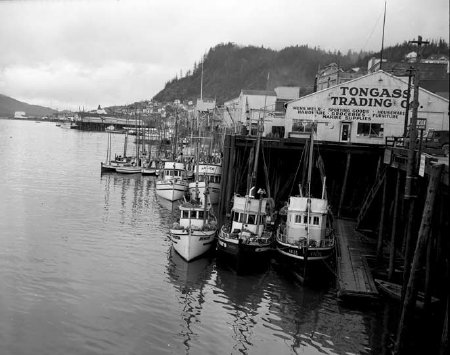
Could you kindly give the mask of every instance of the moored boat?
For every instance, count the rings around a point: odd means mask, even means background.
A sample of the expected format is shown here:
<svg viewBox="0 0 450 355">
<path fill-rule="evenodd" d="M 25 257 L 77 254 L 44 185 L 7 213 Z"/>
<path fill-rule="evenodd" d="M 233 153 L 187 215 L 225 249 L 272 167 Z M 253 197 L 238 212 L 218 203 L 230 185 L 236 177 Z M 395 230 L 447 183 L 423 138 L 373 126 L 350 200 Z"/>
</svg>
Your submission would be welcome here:
<svg viewBox="0 0 450 355">
<path fill-rule="evenodd" d="M 159 171 L 159 161 L 154 159 L 153 160 L 147 161 L 142 167 L 142 174 L 145 175 L 157 175 L 157 174 Z"/>
<path fill-rule="evenodd" d="M 158 179 L 156 182 L 156 191 L 157 195 L 170 201 L 175 201 L 183 198 L 187 189 L 188 184 L 187 184 L 184 166 L 184 164 L 182 163 L 171 161 L 165 161 L 164 164 L 163 170 L 159 172 Z"/>
<path fill-rule="evenodd" d="M 222 168 L 220 164 L 198 163 L 194 170 L 195 178 L 194 182 L 189 183 L 189 191 L 192 196 L 197 190 L 200 197 L 200 200 L 204 200 L 206 186 L 208 186 L 208 195 L 212 204 L 217 204 L 219 200 L 220 192 L 220 185 L 222 172 Z"/>
<path fill-rule="evenodd" d="M 324 265 L 323 261 L 330 261 L 335 254 L 335 237 L 331 210 L 328 203 L 326 191 L 326 180 L 324 176 L 321 178 L 322 186 L 320 197 L 313 197 L 311 192 L 313 157 L 314 148 L 313 143 L 313 138 L 314 132 L 310 131 L 310 137 L 309 146 L 305 145 L 308 150 L 308 159 L 306 160 L 307 184 L 304 193 L 300 185 L 299 196 L 290 196 L 287 205 L 280 210 L 281 222 L 278 226 L 276 234 L 276 247 L 278 254 L 287 260 L 294 262 L 294 270 L 298 265 L 301 269 L 292 271 L 302 271 L 301 276 L 306 281 L 315 269 L 318 270 Z"/>
<path fill-rule="evenodd" d="M 374 281 L 379 290 L 392 299 L 397 301 L 401 301 L 402 285 L 391 282 L 384 280 L 378 279 L 374 279 Z M 416 298 L 416 308 L 420 309 L 424 308 L 425 301 L 425 297 L 424 293 L 419 291 Z M 430 304 L 437 304 L 439 301 L 439 299 L 435 297 L 430 297 Z"/>
<path fill-rule="evenodd" d="M 179 206 L 180 214 L 179 222 L 174 223 L 170 231 L 170 236 L 174 248 L 181 257 L 187 261 L 190 261 L 199 257 L 209 251 L 214 243 L 217 229 L 217 224 L 216 219 L 211 212 L 211 207 L 209 204 L 205 205 L 197 202 L 185 202 Z"/>
<path fill-rule="evenodd" d="M 274 205 L 272 199 L 264 198 L 265 190 L 259 190 L 259 198 L 253 197 L 250 192 L 247 196 L 234 195 L 230 221 L 224 224 L 220 230 L 218 235 L 217 250 L 223 254 L 245 259 L 254 258 L 267 258 L 272 250 L 274 241 L 273 232 L 273 225 L 274 223 L 272 214 Z"/>
<path fill-rule="evenodd" d="M 134 162 L 123 164 L 124 165 L 119 165 L 115 168 L 116 172 L 124 174 L 134 174 L 141 173 L 142 169 L 140 165 L 135 162 L 133 161 Z"/>
</svg>

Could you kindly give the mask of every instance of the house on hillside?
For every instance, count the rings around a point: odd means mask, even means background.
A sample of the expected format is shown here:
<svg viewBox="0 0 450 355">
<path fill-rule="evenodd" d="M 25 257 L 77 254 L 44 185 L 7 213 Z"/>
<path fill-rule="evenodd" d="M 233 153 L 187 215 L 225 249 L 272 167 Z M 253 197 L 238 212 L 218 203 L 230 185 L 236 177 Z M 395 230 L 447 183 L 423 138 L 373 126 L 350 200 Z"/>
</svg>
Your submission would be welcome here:
<svg viewBox="0 0 450 355">
<path fill-rule="evenodd" d="M 285 137 L 302 137 L 315 126 L 316 139 L 321 141 L 357 144 L 384 145 L 387 137 L 400 137 L 407 131 L 409 122 L 405 122 L 408 86 L 408 81 L 380 70 L 366 75 L 311 94 L 289 102 L 287 105 L 285 123 Z M 431 129 L 438 130 L 449 130 L 449 100 L 420 87 L 419 94 L 418 124 L 425 132 Z"/>
</svg>

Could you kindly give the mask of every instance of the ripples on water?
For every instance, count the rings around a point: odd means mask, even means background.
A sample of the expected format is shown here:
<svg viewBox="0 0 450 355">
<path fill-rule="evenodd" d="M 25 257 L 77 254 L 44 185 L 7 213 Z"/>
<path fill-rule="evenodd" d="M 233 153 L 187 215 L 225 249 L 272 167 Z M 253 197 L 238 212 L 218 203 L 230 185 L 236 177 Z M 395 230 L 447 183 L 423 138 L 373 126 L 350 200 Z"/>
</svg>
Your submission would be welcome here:
<svg viewBox="0 0 450 355">
<path fill-rule="evenodd" d="M 136 175 L 100 174 L 100 162 L 104 159 L 107 134 L 63 129 L 49 123 L 0 120 L 0 149 L 3 158 L 0 179 L 0 354 L 227 354 L 343 354 L 380 353 L 386 326 L 374 311 L 354 310 L 343 307 L 336 301 L 334 288 L 327 287 L 316 289 L 304 288 L 272 264 L 264 271 L 241 275 L 225 263 L 217 263 L 213 255 L 187 264 L 172 250 L 167 234 L 168 228 L 177 218 L 176 207 L 156 198 L 153 178 Z M 123 154 L 123 135 L 113 136 L 113 152 Z"/>
</svg>

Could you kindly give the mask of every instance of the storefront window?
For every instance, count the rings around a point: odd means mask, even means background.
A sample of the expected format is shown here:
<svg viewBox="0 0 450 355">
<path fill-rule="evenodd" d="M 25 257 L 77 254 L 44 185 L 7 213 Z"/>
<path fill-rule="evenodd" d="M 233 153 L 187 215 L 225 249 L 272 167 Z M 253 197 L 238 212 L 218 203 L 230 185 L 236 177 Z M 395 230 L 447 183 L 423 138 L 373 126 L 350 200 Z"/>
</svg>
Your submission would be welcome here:
<svg viewBox="0 0 450 355">
<path fill-rule="evenodd" d="M 384 126 L 383 124 L 375 123 L 358 123 L 357 130 L 357 134 L 358 136 L 379 137 L 383 137 L 384 133 Z"/>
</svg>

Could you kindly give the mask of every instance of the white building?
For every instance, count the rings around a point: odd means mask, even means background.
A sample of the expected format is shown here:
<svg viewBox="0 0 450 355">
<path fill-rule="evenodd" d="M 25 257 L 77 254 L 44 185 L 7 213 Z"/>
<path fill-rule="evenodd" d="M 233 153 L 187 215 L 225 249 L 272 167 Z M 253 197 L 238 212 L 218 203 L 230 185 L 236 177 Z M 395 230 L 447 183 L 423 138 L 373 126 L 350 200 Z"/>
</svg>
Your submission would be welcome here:
<svg viewBox="0 0 450 355">
<path fill-rule="evenodd" d="M 289 102 L 287 105 L 285 123 L 285 137 L 294 137 L 310 130 L 312 121 L 317 123 L 317 139 L 321 141 L 356 143 L 367 144 L 385 144 L 385 137 L 392 136 L 402 136 L 405 129 L 405 116 L 407 101 L 407 91 L 408 81 L 394 76 L 383 71 L 378 71 L 314 93 Z M 430 129 L 443 130 L 449 130 L 448 114 L 449 100 L 420 88 L 418 114 L 419 124 L 423 126 L 425 131 Z M 413 90 L 411 90 L 411 102 L 413 95 Z"/>
<path fill-rule="evenodd" d="M 257 126 L 260 120 L 264 119 L 264 131 L 263 136 L 271 132 L 275 116 L 274 115 L 277 97 L 275 91 L 271 90 L 241 90 L 240 96 L 224 103 L 224 108 L 228 113 L 223 114 L 226 119 L 229 117 L 233 125 L 238 128 L 238 131 L 247 130 L 252 135 L 256 135 Z"/>
<path fill-rule="evenodd" d="M 23 111 L 16 111 L 14 114 L 14 118 L 19 119 L 26 119 L 27 117 L 25 112 Z"/>
</svg>

